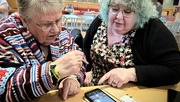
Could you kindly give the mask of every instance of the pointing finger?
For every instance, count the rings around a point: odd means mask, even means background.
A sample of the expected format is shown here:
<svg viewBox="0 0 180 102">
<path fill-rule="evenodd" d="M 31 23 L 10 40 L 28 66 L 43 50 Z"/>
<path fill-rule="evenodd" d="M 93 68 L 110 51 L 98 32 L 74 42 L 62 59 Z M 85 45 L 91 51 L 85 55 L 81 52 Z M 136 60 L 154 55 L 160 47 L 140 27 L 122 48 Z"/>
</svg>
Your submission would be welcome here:
<svg viewBox="0 0 180 102">
<path fill-rule="evenodd" d="M 100 79 L 98 83 L 99 85 L 103 83 L 105 83 L 103 82 L 110 78 L 110 72 L 109 72 L 107 73 Z"/>
<path fill-rule="evenodd" d="M 63 99 L 66 100 L 69 92 L 69 85 L 66 85 L 63 89 Z"/>
<path fill-rule="evenodd" d="M 89 64 L 87 60 L 85 59 L 81 60 L 86 64 Z"/>
</svg>

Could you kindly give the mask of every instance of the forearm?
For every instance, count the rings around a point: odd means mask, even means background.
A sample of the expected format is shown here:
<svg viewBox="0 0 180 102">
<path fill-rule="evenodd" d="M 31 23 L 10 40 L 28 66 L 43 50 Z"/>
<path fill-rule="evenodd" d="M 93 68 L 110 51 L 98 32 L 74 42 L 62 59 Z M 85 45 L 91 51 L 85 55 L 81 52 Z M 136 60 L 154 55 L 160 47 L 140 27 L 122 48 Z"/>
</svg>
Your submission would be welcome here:
<svg viewBox="0 0 180 102">
<path fill-rule="evenodd" d="M 9 11 L 9 8 L 6 6 L 0 6 L 0 12 L 4 12 L 2 13 L 7 12 Z"/>
<path fill-rule="evenodd" d="M 130 81 L 135 82 L 137 82 L 137 78 L 135 68 L 130 68 L 126 69 L 129 70 L 130 74 Z"/>
<path fill-rule="evenodd" d="M 146 86 L 151 87 L 153 87 L 165 85 L 170 85 L 175 84 L 179 82 L 180 75 L 178 74 L 179 72 L 178 66 L 173 68 L 174 67 L 169 67 L 157 65 L 145 65 L 141 66 L 135 66 L 136 70 L 137 80 L 137 84 Z"/>
<path fill-rule="evenodd" d="M 85 72 L 86 70 L 84 66 L 82 66 L 80 72 L 74 75 L 78 76 L 77 77 L 77 79 L 81 85 L 82 86 L 84 82 L 85 78 Z"/>
<path fill-rule="evenodd" d="M 49 67 L 49 63 L 44 63 L 46 64 L 30 67 L 26 68 L 23 66 L 22 65 L 20 69 L 19 67 L 13 75 L 8 82 L 7 86 L 8 88 L 6 94 L 6 101 L 13 101 L 31 100 L 37 97 L 39 97 L 45 94 L 50 90 L 54 89 L 58 86 L 52 84 L 52 77 L 50 73 Z"/>
</svg>

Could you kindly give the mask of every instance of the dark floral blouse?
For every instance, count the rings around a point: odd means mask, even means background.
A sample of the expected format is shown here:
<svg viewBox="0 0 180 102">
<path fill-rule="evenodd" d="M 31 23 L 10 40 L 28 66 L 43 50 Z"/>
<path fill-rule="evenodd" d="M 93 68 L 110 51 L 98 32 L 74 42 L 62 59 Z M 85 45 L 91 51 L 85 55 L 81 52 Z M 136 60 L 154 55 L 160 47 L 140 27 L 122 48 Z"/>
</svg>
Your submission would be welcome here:
<svg viewBox="0 0 180 102">
<path fill-rule="evenodd" d="M 93 78 L 92 81 L 92 85 L 97 85 L 99 80 L 103 75 L 109 71 L 114 68 L 127 68 L 132 67 L 134 66 L 132 50 L 131 51 L 131 46 L 130 46 L 133 40 L 132 38 L 134 37 L 135 33 L 135 31 L 128 32 L 122 39 L 120 42 L 117 42 L 112 45 L 108 45 L 107 31 L 107 27 L 102 23 L 100 27 L 98 28 L 97 32 L 94 37 L 93 40 L 93 42 L 91 46 L 91 52 L 90 52 L 92 60 L 92 74 Z"/>
</svg>

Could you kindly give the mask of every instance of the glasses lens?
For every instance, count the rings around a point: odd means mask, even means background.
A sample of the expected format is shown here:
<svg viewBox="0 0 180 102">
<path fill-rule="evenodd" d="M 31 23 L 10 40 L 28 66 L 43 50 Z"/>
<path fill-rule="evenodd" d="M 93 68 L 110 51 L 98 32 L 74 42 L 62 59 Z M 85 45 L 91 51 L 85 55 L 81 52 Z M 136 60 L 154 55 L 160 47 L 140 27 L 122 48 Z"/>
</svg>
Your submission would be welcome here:
<svg viewBox="0 0 180 102">
<path fill-rule="evenodd" d="M 45 31 L 49 31 L 51 28 L 52 24 L 50 22 L 49 24 L 45 24 L 41 26 L 42 30 Z"/>
<path fill-rule="evenodd" d="M 61 19 L 58 20 L 54 22 L 56 23 L 51 23 L 45 24 L 41 26 L 43 31 L 49 31 L 51 29 L 53 29 L 51 28 L 55 25 L 54 24 L 59 28 L 61 27 L 62 21 Z"/>
<path fill-rule="evenodd" d="M 114 14 L 120 13 L 119 12 L 119 7 L 115 5 L 110 5 L 110 11 Z"/>
<path fill-rule="evenodd" d="M 126 17 L 131 17 L 132 16 L 134 12 L 130 10 L 123 10 L 123 15 Z"/>
<path fill-rule="evenodd" d="M 62 23 L 62 19 L 60 19 L 56 21 L 56 25 L 57 27 L 61 27 Z"/>
<path fill-rule="evenodd" d="M 113 14 L 117 14 L 121 11 L 124 17 L 131 17 L 133 13 L 133 11 L 129 10 L 120 10 L 120 8 L 119 7 L 110 5 L 110 12 Z"/>
</svg>

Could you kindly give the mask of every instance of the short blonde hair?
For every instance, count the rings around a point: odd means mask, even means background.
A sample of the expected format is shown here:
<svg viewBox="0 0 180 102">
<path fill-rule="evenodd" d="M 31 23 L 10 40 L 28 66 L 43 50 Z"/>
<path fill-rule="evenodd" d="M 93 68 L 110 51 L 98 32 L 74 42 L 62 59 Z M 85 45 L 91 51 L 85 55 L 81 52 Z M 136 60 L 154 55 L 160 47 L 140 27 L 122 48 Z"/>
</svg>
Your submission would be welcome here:
<svg viewBox="0 0 180 102">
<path fill-rule="evenodd" d="M 101 0 L 100 5 L 100 17 L 104 23 L 105 21 L 106 25 L 108 21 L 109 8 L 108 5 L 112 3 L 113 1 L 113 3 L 117 3 L 118 5 L 118 3 L 122 4 L 128 8 L 134 11 L 136 15 L 136 24 L 135 29 L 140 28 L 142 28 L 146 22 L 147 23 L 151 18 L 158 18 L 158 13 L 156 9 L 156 7 L 151 0 Z"/>
<path fill-rule="evenodd" d="M 43 13 L 47 14 L 49 13 L 58 12 L 62 10 L 63 10 L 64 6 L 63 5 L 63 0 L 17 0 L 18 6 L 18 8 L 19 14 L 26 18 L 28 20 L 30 20 L 39 14 L 43 14 Z"/>
</svg>

